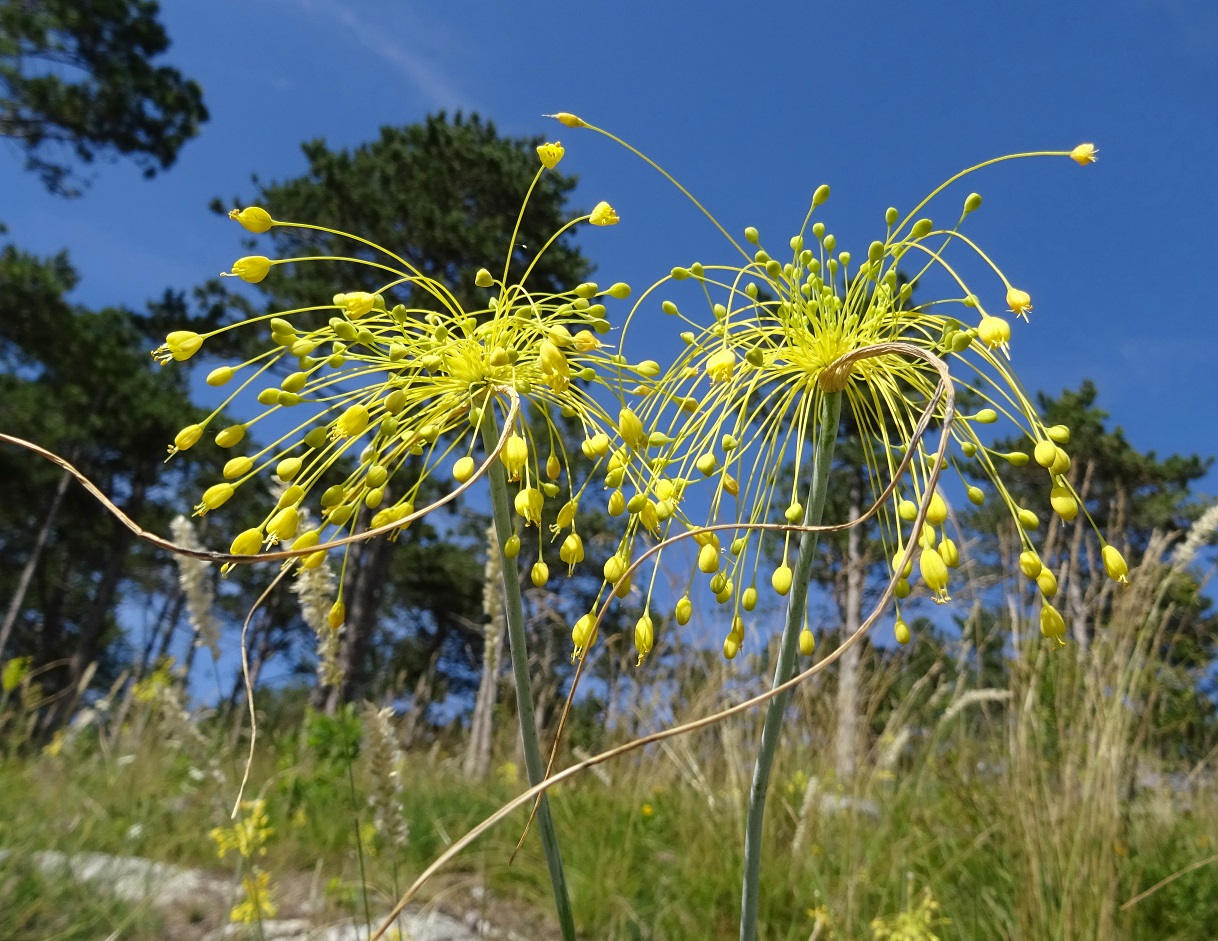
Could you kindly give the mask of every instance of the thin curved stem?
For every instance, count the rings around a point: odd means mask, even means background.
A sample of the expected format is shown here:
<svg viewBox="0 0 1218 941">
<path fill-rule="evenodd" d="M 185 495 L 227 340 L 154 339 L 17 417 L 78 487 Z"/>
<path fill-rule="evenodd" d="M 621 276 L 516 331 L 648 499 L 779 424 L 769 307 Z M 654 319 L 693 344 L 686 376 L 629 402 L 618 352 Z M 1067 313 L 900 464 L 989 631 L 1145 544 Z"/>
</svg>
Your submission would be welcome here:
<svg viewBox="0 0 1218 941">
<path fill-rule="evenodd" d="M 760 876 L 764 813 L 770 775 L 780 735 L 784 714 L 793 690 L 788 690 L 773 697 L 768 704 L 750 792 L 745 839 L 740 941 L 756 941 L 759 904 Z M 794 673 L 799 637 L 806 613 L 810 574 L 817 545 L 817 532 L 806 532 L 801 535 L 773 687 L 787 683 Z M 842 392 L 824 393 L 819 416 L 820 429 L 813 460 L 813 475 L 804 521 L 804 526 L 820 526 L 827 494 L 827 483 L 839 427 Z"/>
<path fill-rule="evenodd" d="M 537 732 L 526 642 L 523 608 L 517 564 L 502 555 L 503 546 L 514 531 L 505 469 L 501 461 L 493 458 L 488 469 L 488 476 L 497 546 L 501 554 L 506 619 L 516 695 L 518 715 L 527 773 L 531 785 L 535 786 L 545 779 L 546 775 Z M 547 798 L 543 794 L 538 811 L 538 821 L 561 930 L 564 941 L 576 941 L 574 922 L 556 830 Z M 501 438 L 488 400 L 481 428 L 484 446 L 488 454 L 493 453 Z"/>
</svg>

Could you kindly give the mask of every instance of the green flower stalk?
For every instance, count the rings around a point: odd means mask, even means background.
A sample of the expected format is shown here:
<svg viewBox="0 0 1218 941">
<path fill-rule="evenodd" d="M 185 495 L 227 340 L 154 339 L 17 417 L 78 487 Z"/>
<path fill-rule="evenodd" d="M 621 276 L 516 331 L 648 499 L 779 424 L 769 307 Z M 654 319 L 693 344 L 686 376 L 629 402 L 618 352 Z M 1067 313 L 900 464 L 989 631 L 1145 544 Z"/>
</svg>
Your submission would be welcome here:
<svg viewBox="0 0 1218 941">
<path fill-rule="evenodd" d="M 688 328 L 680 335 L 686 347 L 671 367 L 641 387 L 632 413 L 653 452 L 629 463 L 625 475 L 635 490 L 632 503 L 664 497 L 674 502 L 664 537 L 679 523 L 700 543 L 697 559 L 675 613 L 679 625 L 692 616 L 694 579 L 705 577 L 714 600 L 727 609 L 724 656 L 733 659 L 746 642 L 744 615 L 758 603 L 758 581 L 789 600 L 773 684 L 780 687 L 795 673 L 796 650 L 811 656 L 816 639 L 805 623 L 809 575 L 841 409 L 848 409 L 859 435 L 882 540 L 892 561 L 896 640 L 907 644 L 911 636 L 898 602 L 913 591 L 914 568 L 931 599 L 944 604 L 959 553 L 945 526 L 949 510 L 937 482 L 946 469 L 958 473 L 970 501 L 981 504 L 986 494 L 968 482 L 964 467 L 989 480 L 1008 511 L 1022 542 L 1021 571 L 1041 589 L 1041 632 L 1059 644 L 1067 626 L 1051 601 L 1057 583 L 1041 563 L 1032 536 L 1041 521 L 1017 504 L 1003 480 L 1002 470 L 1034 460 L 1045 469 L 1053 510 L 1066 521 L 1087 510 L 1069 482 L 1068 427 L 1045 427 L 1011 365 L 1012 328 L 1006 312 L 1027 320 L 1032 300 L 961 229 L 966 218 L 981 207 L 981 195 L 969 193 L 950 225 L 937 225 L 923 212 L 952 184 L 990 165 L 1031 156 L 1069 157 L 1082 166 L 1095 161 L 1094 146 L 1011 155 L 984 162 L 952 176 L 909 211 L 886 210 L 882 235 L 858 255 L 842 249 L 818 213 L 831 194 L 827 185 L 816 188 L 802 226 L 780 250 L 765 244 L 752 226 L 743 232 L 747 249 L 659 166 L 618 137 L 565 112 L 554 116 L 566 126 L 587 128 L 615 140 L 663 174 L 707 215 L 741 257 L 727 263 L 680 266 L 642 295 L 627 322 L 673 282 L 689 282 L 712 315 L 704 322 L 684 312 L 674 299 L 663 299 L 659 309 Z M 778 695 L 769 704 L 754 774 L 746 833 L 741 939 L 756 938 L 762 824 L 768 781 L 788 695 Z M 1029 450 L 1000 453 L 986 446 L 988 428 L 1003 416 L 1028 438 Z M 993 282 L 973 291 L 952 258 L 962 248 L 992 272 Z M 697 488 L 711 508 L 705 527 L 687 518 L 680 502 Z M 921 440 L 927 414 L 948 433 L 950 446 L 932 450 Z M 1111 577 L 1123 580 L 1126 566 L 1115 548 L 1104 546 L 1105 567 Z M 954 414 L 956 390 L 967 390 L 981 406 L 970 414 Z M 655 640 L 649 624 L 635 635 L 641 660 Z M 721 543 L 722 523 L 733 523 L 731 543 Z"/>
<path fill-rule="evenodd" d="M 270 348 L 244 363 L 217 367 L 206 377 L 210 386 L 237 386 L 206 420 L 178 432 L 169 456 L 196 445 L 207 431 L 218 447 L 234 450 L 221 479 L 202 493 L 196 515 L 218 510 L 260 477 L 273 475 L 284 489 L 258 525 L 235 535 L 230 553 L 255 559 L 264 549 L 289 543 L 305 571 L 321 566 L 331 543 L 379 531 L 395 534 L 428 509 L 417 507 L 426 481 L 448 476 L 460 487 L 489 470 L 498 542 L 506 564 L 522 550 L 515 517 L 535 530 L 537 560 L 530 573 L 535 586 L 545 585 L 554 551 L 570 573 L 585 557 L 576 519 L 578 503 L 598 470 L 610 462 L 609 449 L 618 424 L 598 400 L 595 390 L 626 375 L 653 376 L 660 370 L 653 362 L 633 366 L 600 339 L 611 330 L 607 304 L 629 297 L 629 285 L 584 283 L 561 293 L 535 292 L 527 282 L 539 258 L 565 233 L 581 223 L 607 227 L 620 220 L 606 201 L 558 229 L 533 257 L 519 281 L 508 281 L 523 213 L 542 173 L 556 166 L 565 152 L 558 142 L 538 147 L 540 165 L 523 202 L 499 277 L 482 268 L 474 283 L 488 292 L 485 307 L 465 310 L 451 290 L 390 250 L 354 235 L 319 226 L 276 220 L 261 206 L 235 210 L 229 216 L 255 234 L 286 225 L 345 237 L 378 253 L 378 257 L 241 258 L 228 274 L 256 284 L 276 265 L 339 261 L 368 268 L 384 276 L 377 290 L 339 293 L 314 305 L 255 318 L 202 334 L 176 330 L 153 355 L 162 363 L 190 360 L 214 334 L 266 324 L 270 329 Z M 516 676 L 522 732 L 533 784 L 543 772 L 534 724 L 516 566 L 504 564 L 513 656 L 524 658 Z M 553 825 L 543 806 L 542 829 L 565 938 L 575 936 Z M 594 472 L 576 481 L 560 422 L 574 422 L 583 431 L 582 449 Z M 219 414 L 247 393 L 255 396 L 263 411 L 250 421 L 214 430 Z M 261 422 L 289 429 L 264 446 L 244 449 L 251 428 Z M 346 618 L 341 588 L 327 619 L 335 631 Z M 551 533 L 542 532 L 542 515 L 550 501 L 561 501 Z M 318 525 L 308 527 L 304 506 L 316 506 Z M 396 294 L 425 301 L 395 303 Z M 345 477 L 332 480 L 341 461 Z M 479 467 L 479 444 L 487 458 Z"/>
</svg>

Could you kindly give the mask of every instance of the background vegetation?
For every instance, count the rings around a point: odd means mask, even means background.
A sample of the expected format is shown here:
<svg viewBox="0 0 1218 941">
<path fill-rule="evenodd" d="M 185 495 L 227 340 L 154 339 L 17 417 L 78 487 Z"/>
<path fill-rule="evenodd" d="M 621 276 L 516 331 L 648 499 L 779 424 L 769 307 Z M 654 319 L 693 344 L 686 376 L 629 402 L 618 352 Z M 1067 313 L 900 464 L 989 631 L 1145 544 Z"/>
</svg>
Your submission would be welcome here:
<svg viewBox="0 0 1218 941">
<path fill-rule="evenodd" d="M 1093 385 L 1040 397 L 1047 419 L 1072 427 L 1073 481 L 1102 531 L 1134 564 L 1128 589 L 1104 580 L 1086 528 L 1057 520 L 1031 485 L 1016 498 L 1051 523 L 1043 555 L 1057 576 L 1073 636 L 1062 651 L 1043 644 L 1029 615 L 1032 597 L 1010 573 L 1015 535 L 983 509 L 956 518 L 968 580 L 947 621 L 922 619 L 908 649 L 881 636 L 797 695 L 770 816 L 763 933 L 772 938 L 1211 938 L 1218 923 L 1218 800 L 1215 796 L 1214 622 L 1203 564 L 1215 521 L 1190 490 L 1210 465 L 1202 456 L 1141 453 L 1109 424 Z M 232 651 L 238 626 L 268 577 L 254 568 L 213 584 L 222 655 L 213 660 L 176 561 L 147 550 L 54 467 L 8 445 L 0 451 L 0 665 L 5 666 L 0 719 L 0 937 L 194 936 L 148 906 L 107 899 L 38 866 L 39 850 L 103 851 L 219 870 L 212 829 L 227 826 L 248 732 Z M 364 921 L 448 844 L 519 790 L 522 778 L 501 664 L 502 632 L 484 600 L 485 509 L 475 502 L 357 552 L 348 568 L 341 682 L 318 681 L 313 631 L 291 592 L 282 592 L 253 623 L 250 645 L 262 741 L 249 791 L 265 800 L 270 828 L 262 861 L 281 897 L 317 897 L 330 915 Z M 172 328 L 209 325 L 330 291 L 322 272 L 268 277 L 262 297 L 232 296 L 215 283 L 172 291 L 145 309 L 88 310 L 69 300 L 76 278 L 67 254 L 39 258 L 10 243 L 0 251 L 0 431 L 34 440 L 73 461 L 143 527 L 162 533 L 217 473 L 224 454 L 201 445 L 165 465 L 164 446 L 205 404 L 206 390 L 188 370 L 156 368 L 146 353 Z M 732 935 L 738 902 L 739 844 L 755 726 L 753 716 L 647 749 L 561 789 L 554 798 L 579 925 L 587 937 L 674 938 Z M 197 84 L 149 63 L 168 45 L 153 4 L 112 0 L 87 5 L 0 3 L 0 130 L 28 155 L 32 183 L 72 196 L 81 160 L 124 154 L 150 171 L 167 168 L 207 116 Z M 532 141 L 506 139 L 479 117 L 436 115 L 345 153 L 307 142 L 308 173 L 294 180 L 255 184 L 239 201 L 361 233 L 405 252 L 419 268 L 469 290 L 475 269 L 500 253 L 533 166 Z M 739 700 L 769 673 L 764 650 L 730 664 L 663 625 L 649 666 L 636 672 L 626 640 L 609 628 L 561 745 L 560 763 Z M 436 906 L 470 905 L 475 885 L 510 904 L 493 913 L 545 930 L 546 872 L 535 839 L 508 865 L 522 816 L 477 846 L 431 891 Z M 861 530 L 827 543 L 815 576 L 821 589 L 819 652 L 856 624 L 886 562 Z M 570 677 L 568 616 L 589 586 L 565 580 L 559 590 L 528 589 L 540 724 L 551 739 Z M 567 216 L 575 179 L 548 173 L 524 232 L 531 245 Z M 830 516 L 843 519 L 857 499 L 848 427 L 838 454 Z M 591 263 L 568 244 L 536 275 L 558 288 L 585 279 Z M 376 709 L 389 706 L 394 751 L 375 747 Z M 38 62 L 69 63 L 87 77 L 77 85 L 39 69 Z M 196 535 L 210 545 L 226 540 L 209 519 Z"/>
</svg>

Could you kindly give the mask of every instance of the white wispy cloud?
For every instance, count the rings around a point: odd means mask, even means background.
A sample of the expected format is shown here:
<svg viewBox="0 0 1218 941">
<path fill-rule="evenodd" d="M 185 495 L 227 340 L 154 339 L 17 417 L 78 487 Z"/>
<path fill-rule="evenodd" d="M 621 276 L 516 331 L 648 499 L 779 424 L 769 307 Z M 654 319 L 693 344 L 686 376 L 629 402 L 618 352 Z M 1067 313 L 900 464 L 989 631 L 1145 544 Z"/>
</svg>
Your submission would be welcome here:
<svg viewBox="0 0 1218 941">
<path fill-rule="evenodd" d="M 435 32 L 417 16 L 412 15 L 405 4 L 392 4 L 394 21 L 390 29 L 383 23 L 367 20 L 358 12 L 355 5 L 334 0 L 289 0 L 296 6 L 316 16 L 324 17 L 340 24 L 351 39 L 369 54 L 408 80 L 411 87 L 428 108 L 472 110 L 472 103 L 420 49 L 430 39 L 434 44 Z M 398 40 L 398 34 L 409 38 L 409 43 Z"/>
</svg>

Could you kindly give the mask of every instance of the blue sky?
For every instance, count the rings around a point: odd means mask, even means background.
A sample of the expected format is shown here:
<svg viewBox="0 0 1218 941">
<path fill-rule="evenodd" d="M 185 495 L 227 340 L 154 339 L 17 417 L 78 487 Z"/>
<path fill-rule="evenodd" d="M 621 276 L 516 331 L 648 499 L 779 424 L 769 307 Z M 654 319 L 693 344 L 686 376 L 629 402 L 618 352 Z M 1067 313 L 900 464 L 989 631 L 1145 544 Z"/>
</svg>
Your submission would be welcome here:
<svg viewBox="0 0 1218 941">
<path fill-rule="evenodd" d="M 944 219 L 972 187 L 986 198 L 967 230 L 1035 300 L 1031 327 L 1016 325 L 1014 361 L 1029 388 L 1056 392 L 1093 377 L 1105 407 L 1138 448 L 1211 454 L 1218 447 L 1218 334 L 1208 302 L 1213 265 L 1208 224 L 1218 217 L 1218 188 L 1213 177 L 1218 134 L 1218 5 L 1200 0 L 1125 0 L 1066 3 L 873 2 L 868 4 L 588 3 L 525 2 L 424 4 L 383 0 L 168 0 L 162 14 L 174 45 L 165 59 L 202 83 L 212 118 L 171 171 L 148 183 L 126 164 L 99 165 L 89 194 L 71 202 L 47 196 L 11 146 L 0 151 L 0 215 L 16 244 L 45 253 L 66 247 L 84 277 L 75 297 L 84 304 L 140 304 L 169 287 L 187 289 L 229 266 L 243 233 L 205 208 L 210 197 L 249 194 L 251 173 L 273 181 L 302 172 L 301 141 L 322 136 L 334 148 L 374 138 L 380 125 L 414 122 L 441 108 L 480 112 L 508 135 L 547 134 L 568 146 L 563 168 L 582 177 L 574 202 L 583 209 L 607 198 L 623 216 L 621 226 L 584 233 L 583 242 L 603 281 L 625 280 L 641 288 L 677 263 L 725 257 L 719 236 L 657 176 L 604 139 L 545 121 L 542 113 L 571 110 L 626 137 L 677 175 L 734 232 L 755 224 L 770 243 L 781 245 L 801 222 L 812 188 L 827 181 L 834 189 L 824 216 L 842 244 L 860 254 L 881 229 L 885 206 L 907 208 L 952 171 L 1004 152 L 1097 143 L 1101 161 L 1084 170 L 1065 160 L 1008 164 L 987 172 L 946 202 Z"/>
</svg>

